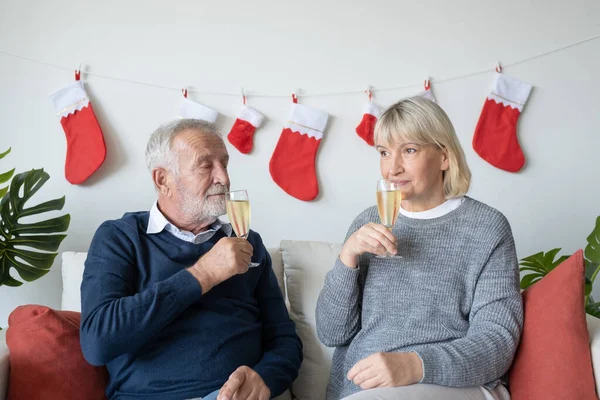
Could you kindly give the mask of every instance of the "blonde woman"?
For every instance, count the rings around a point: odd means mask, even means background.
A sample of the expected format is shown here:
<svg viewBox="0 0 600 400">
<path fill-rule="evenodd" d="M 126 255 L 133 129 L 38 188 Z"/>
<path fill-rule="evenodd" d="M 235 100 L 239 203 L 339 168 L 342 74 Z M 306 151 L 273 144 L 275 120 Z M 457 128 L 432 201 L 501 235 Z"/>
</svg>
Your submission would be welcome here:
<svg viewBox="0 0 600 400">
<path fill-rule="evenodd" d="M 516 253 L 509 223 L 500 212 L 466 195 L 469 188 L 471 174 L 452 124 L 443 110 L 433 102 L 418 96 L 398 102 L 385 111 L 375 127 L 375 144 L 380 156 L 381 176 L 400 185 L 402 198 L 400 214 L 391 232 L 381 224 L 376 207 L 367 208 L 352 223 L 338 259 L 328 274 L 318 300 L 316 315 L 318 336 L 326 346 L 336 347 L 326 399 L 414 399 L 477 400 L 510 398 L 502 380 L 511 364 L 522 330 L 523 313 Z M 402 258 L 380 257 L 387 253 L 400 253 Z"/>
</svg>

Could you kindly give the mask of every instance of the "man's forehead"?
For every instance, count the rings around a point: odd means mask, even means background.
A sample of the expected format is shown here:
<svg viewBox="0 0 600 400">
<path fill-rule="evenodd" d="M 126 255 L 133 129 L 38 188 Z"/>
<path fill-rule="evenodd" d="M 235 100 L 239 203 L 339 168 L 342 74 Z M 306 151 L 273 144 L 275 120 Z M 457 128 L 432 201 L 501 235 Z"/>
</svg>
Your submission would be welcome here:
<svg viewBox="0 0 600 400">
<path fill-rule="evenodd" d="M 228 157 L 228 153 L 224 145 L 222 146 L 214 147 L 209 147 L 193 148 L 192 151 L 197 159 L 220 159 L 224 157 Z"/>
<path fill-rule="evenodd" d="M 180 150 L 194 154 L 197 157 L 221 157 L 229 155 L 222 139 L 218 136 L 195 131 L 185 131 L 176 137 L 173 144 Z"/>
</svg>

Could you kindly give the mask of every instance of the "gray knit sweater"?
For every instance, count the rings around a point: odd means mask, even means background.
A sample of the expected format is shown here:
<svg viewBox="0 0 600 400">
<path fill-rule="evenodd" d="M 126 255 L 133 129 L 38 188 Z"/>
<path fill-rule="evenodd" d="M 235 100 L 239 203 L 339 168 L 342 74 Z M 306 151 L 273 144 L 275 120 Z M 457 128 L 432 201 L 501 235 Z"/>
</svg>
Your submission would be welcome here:
<svg viewBox="0 0 600 400">
<path fill-rule="evenodd" d="M 326 399 L 339 399 L 361 390 L 345 376 L 356 362 L 376 352 L 416 352 L 423 362 L 424 374 L 421 382 L 453 387 L 496 386 L 509 368 L 518 344 L 523 322 L 523 311 L 519 285 L 518 265 L 513 238 L 508 221 L 500 212 L 467 196 L 461 206 L 441 217 L 430 219 L 413 219 L 400 215 L 393 229 L 402 259 L 375 258 L 372 254 L 362 254 L 356 269 L 349 268 L 338 259 L 326 278 L 318 300 L 316 312 L 317 333 L 322 343 L 335 349 Z M 368 222 L 380 223 L 376 207 L 371 207 L 359 215 L 352 224 L 346 238 Z"/>
</svg>

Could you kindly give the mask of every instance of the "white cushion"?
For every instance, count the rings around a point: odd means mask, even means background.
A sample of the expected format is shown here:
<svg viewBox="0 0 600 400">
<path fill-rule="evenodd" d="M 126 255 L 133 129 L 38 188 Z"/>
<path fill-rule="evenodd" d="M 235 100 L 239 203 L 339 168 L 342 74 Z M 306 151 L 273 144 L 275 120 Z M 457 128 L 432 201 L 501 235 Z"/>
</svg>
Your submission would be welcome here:
<svg viewBox="0 0 600 400">
<path fill-rule="evenodd" d="M 284 280 L 284 270 L 281 249 L 279 248 L 269 248 L 268 251 L 270 255 L 272 263 L 272 268 L 276 276 L 283 295 L 286 300 L 286 294 Z"/>
<path fill-rule="evenodd" d="M 590 346 L 593 370 L 596 387 L 596 393 L 600 393 L 600 319 L 597 318 L 586 313 L 586 319 L 590 340 Z"/>
<path fill-rule="evenodd" d="M 5 340 L 6 330 L 2 329 L 4 330 L 0 330 L 0 400 L 4 400 L 6 398 L 8 385 L 10 364 L 9 361 L 9 354 L 7 345 Z"/>
<path fill-rule="evenodd" d="M 65 310 L 81 312 L 81 297 L 80 290 L 84 269 L 84 263 L 87 257 L 87 252 L 62 252 L 62 275 L 63 287 L 61 309 Z"/>
<path fill-rule="evenodd" d="M 317 337 L 315 326 L 315 312 L 317 299 L 328 271 L 332 268 L 341 248 L 341 244 L 334 244 L 321 242 L 299 241 L 289 241 L 283 240 L 281 244 L 291 318 L 295 321 L 298 333 L 303 343 L 303 349 L 304 359 L 299 374 L 292 387 L 292 392 L 298 400 L 313 400 L 325 398 L 325 394 L 330 372 L 333 348 L 328 348 L 321 344 Z"/>
</svg>

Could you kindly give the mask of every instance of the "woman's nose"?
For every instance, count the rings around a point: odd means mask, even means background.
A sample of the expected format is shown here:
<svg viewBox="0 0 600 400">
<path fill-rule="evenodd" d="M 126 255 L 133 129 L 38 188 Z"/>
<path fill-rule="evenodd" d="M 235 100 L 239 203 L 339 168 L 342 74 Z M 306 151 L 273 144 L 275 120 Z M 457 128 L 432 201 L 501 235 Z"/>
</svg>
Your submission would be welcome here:
<svg viewBox="0 0 600 400">
<path fill-rule="evenodd" d="M 388 174 L 391 178 L 392 177 L 396 176 L 404 172 L 404 169 L 402 161 L 400 157 L 393 157 L 390 163 L 389 168 Z"/>
</svg>

